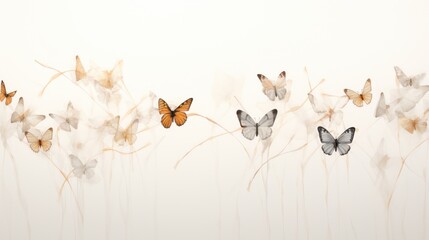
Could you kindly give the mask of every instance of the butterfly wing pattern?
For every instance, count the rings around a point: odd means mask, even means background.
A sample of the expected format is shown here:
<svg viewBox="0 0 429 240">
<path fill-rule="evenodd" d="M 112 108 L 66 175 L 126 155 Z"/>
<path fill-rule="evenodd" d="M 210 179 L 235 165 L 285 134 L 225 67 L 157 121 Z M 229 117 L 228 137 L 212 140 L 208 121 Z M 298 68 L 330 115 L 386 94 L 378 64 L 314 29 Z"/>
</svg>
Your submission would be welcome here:
<svg viewBox="0 0 429 240">
<path fill-rule="evenodd" d="M 42 136 L 39 135 L 41 135 L 39 131 L 37 131 L 38 135 L 28 131 L 24 133 L 26 137 L 30 147 L 34 152 L 39 153 L 41 147 L 45 152 L 49 151 L 52 145 L 53 130 L 52 128 L 48 128 Z"/>
<path fill-rule="evenodd" d="M 402 70 L 402 69 L 397 66 L 394 66 L 396 77 L 400 84 L 404 87 L 419 87 L 420 85 L 420 81 L 425 77 L 425 73 L 418 74 L 413 76 L 407 76 Z"/>
<path fill-rule="evenodd" d="M 362 107 L 364 101 L 367 105 L 371 103 L 372 98 L 372 94 L 371 92 L 372 88 L 371 85 L 371 81 L 372 80 L 368 79 L 367 80 L 365 83 L 361 93 L 360 94 L 352 90 L 348 89 L 344 89 L 345 94 L 347 95 L 350 100 L 352 100 L 355 105 L 359 107 Z"/>
<path fill-rule="evenodd" d="M 173 111 L 171 109 L 167 103 L 161 98 L 159 98 L 158 103 L 159 114 L 161 114 L 162 115 L 161 122 L 164 128 L 170 128 L 173 121 L 175 121 L 177 126 L 182 126 L 187 120 L 187 115 L 184 111 L 189 111 L 191 105 L 194 98 L 190 98 L 185 101 L 181 104 Z"/>
<path fill-rule="evenodd" d="M 3 79 L 1 82 L 0 100 L 1 103 L 3 100 L 7 100 L 5 102 L 6 105 L 9 105 L 12 101 L 12 99 L 15 95 L 17 91 L 15 91 L 7 93 L 5 85 Z"/>
<path fill-rule="evenodd" d="M 351 148 L 349 144 L 352 143 L 354 137 L 355 129 L 354 127 L 347 128 L 336 140 L 329 131 L 324 128 L 320 126 L 319 125 L 318 129 L 320 141 L 323 143 L 322 148 L 323 152 L 328 155 L 332 155 L 333 151 L 338 151 L 340 155 L 344 155 L 348 153 L 349 152 Z"/>
<path fill-rule="evenodd" d="M 285 89 L 286 81 L 286 72 L 282 71 L 279 75 L 275 85 L 272 81 L 262 74 L 257 74 L 257 76 L 261 82 L 263 87 L 263 93 L 272 101 L 274 101 L 276 97 L 280 100 L 284 99 L 287 92 L 286 87 Z"/>
<path fill-rule="evenodd" d="M 244 137 L 250 140 L 254 140 L 255 136 L 259 136 L 261 140 L 264 140 L 271 136 L 272 132 L 271 128 L 275 121 L 277 114 L 277 109 L 273 109 L 266 114 L 264 116 L 257 124 L 248 114 L 241 110 L 237 110 L 236 114 L 239 120 L 240 125 L 243 129 L 242 128 L 242 133 Z"/>
</svg>

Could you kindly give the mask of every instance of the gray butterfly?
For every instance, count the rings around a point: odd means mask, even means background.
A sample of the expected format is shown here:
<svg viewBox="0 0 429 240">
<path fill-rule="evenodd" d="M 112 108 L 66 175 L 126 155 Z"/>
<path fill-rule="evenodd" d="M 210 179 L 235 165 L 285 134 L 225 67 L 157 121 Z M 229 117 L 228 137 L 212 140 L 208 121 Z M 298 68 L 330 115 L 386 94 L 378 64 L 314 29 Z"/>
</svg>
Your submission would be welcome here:
<svg viewBox="0 0 429 240">
<path fill-rule="evenodd" d="M 336 139 L 329 133 L 329 131 L 324 128 L 320 126 L 319 125 L 318 129 L 320 141 L 323 143 L 322 148 L 323 152 L 328 155 L 332 155 L 333 151 L 338 149 L 339 155 L 343 155 L 347 154 L 350 150 L 350 148 L 349 144 L 352 143 L 355 131 L 355 127 L 351 127 L 347 129 Z"/>
</svg>

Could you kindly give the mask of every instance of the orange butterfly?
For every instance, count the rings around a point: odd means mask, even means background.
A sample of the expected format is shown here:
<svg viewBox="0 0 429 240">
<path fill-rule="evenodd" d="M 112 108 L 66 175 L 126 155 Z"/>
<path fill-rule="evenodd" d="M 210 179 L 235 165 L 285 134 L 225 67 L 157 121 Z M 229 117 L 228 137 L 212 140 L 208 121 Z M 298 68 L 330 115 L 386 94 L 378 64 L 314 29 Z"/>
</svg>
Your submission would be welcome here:
<svg viewBox="0 0 429 240">
<path fill-rule="evenodd" d="M 2 79 L 1 85 L 0 100 L 0 101 L 4 101 L 2 100 L 6 99 L 6 105 L 9 105 L 12 101 L 12 97 L 14 97 L 17 91 L 10 92 L 8 93 L 6 92 L 6 88 L 4 83 Z"/>
<path fill-rule="evenodd" d="M 182 126 L 187 120 L 187 115 L 183 112 L 189 110 L 193 100 L 193 98 L 190 98 L 185 101 L 181 104 L 173 111 L 171 110 L 169 106 L 163 99 L 159 98 L 158 105 L 160 114 L 163 114 L 161 121 L 161 122 L 164 127 L 165 128 L 169 128 L 174 120 L 176 122 L 177 126 Z"/>
<path fill-rule="evenodd" d="M 356 106 L 361 107 L 363 106 L 363 102 L 364 102 L 369 105 L 372 99 L 372 95 L 371 90 L 372 90 L 371 85 L 371 81 L 369 78 L 365 83 L 364 88 L 363 88 L 361 93 L 360 94 L 352 90 L 348 89 L 344 89 L 345 94 L 347 95 L 349 99 L 353 101 L 353 102 Z"/>
<path fill-rule="evenodd" d="M 87 74 L 78 55 L 76 55 L 76 62 L 75 73 L 76 81 L 78 81 L 82 79 L 86 78 Z"/>
</svg>

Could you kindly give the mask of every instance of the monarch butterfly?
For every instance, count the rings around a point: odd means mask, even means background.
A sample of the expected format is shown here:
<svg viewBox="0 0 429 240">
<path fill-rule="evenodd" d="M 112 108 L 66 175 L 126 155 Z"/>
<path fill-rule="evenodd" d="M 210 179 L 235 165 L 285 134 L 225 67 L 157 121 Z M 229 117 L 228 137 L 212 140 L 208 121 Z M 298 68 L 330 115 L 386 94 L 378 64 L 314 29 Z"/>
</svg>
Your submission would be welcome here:
<svg viewBox="0 0 429 240">
<path fill-rule="evenodd" d="M 361 93 L 360 94 L 352 90 L 348 89 L 344 89 L 345 94 L 347 95 L 349 99 L 353 101 L 353 102 L 356 106 L 361 107 L 363 106 L 363 102 L 364 102 L 369 105 L 372 99 L 371 86 L 371 81 L 372 80 L 368 79 L 367 80 L 365 83 Z"/>
<path fill-rule="evenodd" d="M 25 134 L 26 137 L 30 147 L 34 152 L 38 153 L 41 147 L 46 153 L 51 147 L 52 145 L 51 139 L 52 141 L 53 132 L 53 128 L 48 128 L 50 129 L 47 129 L 43 135 L 42 135 L 40 131 L 36 129 L 33 134 L 32 132 L 26 131 Z"/>
<path fill-rule="evenodd" d="M 263 93 L 272 101 L 274 101 L 276 97 L 280 100 L 284 99 L 287 92 L 286 87 L 285 89 L 286 81 L 286 75 L 285 71 L 282 71 L 279 75 L 277 80 L 275 83 L 263 75 L 261 74 L 257 74 L 257 76 L 261 82 L 263 87 Z"/>
<path fill-rule="evenodd" d="M 394 69 L 396 74 L 396 78 L 403 87 L 408 87 L 410 86 L 415 87 L 419 87 L 420 85 L 420 81 L 425 77 L 425 73 L 423 73 L 411 76 L 407 76 L 399 67 L 395 66 L 394 65 Z"/>
<path fill-rule="evenodd" d="M 114 140 L 117 143 L 122 146 L 126 142 L 128 142 L 129 145 L 133 145 L 135 142 L 137 138 L 137 133 L 139 120 L 137 119 L 136 119 L 125 129 L 118 129 L 115 135 Z M 117 119 L 119 120 L 119 116 Z"/>
<path fill-rule="evenodd" d="M 323 152 L 328 155 L 332 155 L 333 151 L 338 149 L 340 155 L 344 155 L 348 153 L 349 152 L 351 148 L 348 144 L 352 143 L 354 136 L 355 130 L 354 126 L 347 129 L 336 139 L 332 136 L 330 132 L 324 128 L 320 126 L 319 125 L 318 129 L 320 141 L 323 143 L 322 148 Z"/>
<path fill-rule="evenodd" d="M 98 163 L 96 159 L 91 160 L 84 164 L 82 162 L 79 158 L 72 154 L 70 154 L 69 157 L 71 161 L 71 164 L 73 168 L 73 173 L 76 177 L 81 178 L 84 174 L 88 180 L 89 179 L 93 177 L 95 173 L 94 170 L 97 164 Z"/>
<path fill-rule="evenodd" d="M 76 81 L 80 81 L 82 79 L 86 78 L 87 73 L 86 72 L 78 55 L 76 55 L 76 62 L 75 73 Z"/>
<path fill-rule="evenodd" d="M 183 112 L 185 111 L 189 111 L 191 105 L 194 98 L 190 98 L 185 101 L 172 111 L 167 103 L 161 98 L 159 98 L 158 102 L 159 114 L 162 114 L 161 122 L 164 128 L 169 128 L 174 120 L 176 122 L 177 126 L 181 126 L 187 121 L 187 117 L 186 113 Z"/>
<path fill-rule="evenodd" d="M 3 79 L 1 83 L 0 101 L 1 102 L 6 99 L 5 104 L 8 105 L 12 102 L 12 97 L 14 97 L 17 91 L 10 92 L 8 93 L 7 94 L 6 89 Z"/>
<path fill-rule="evenodd" d="M 78 128 L 79 120 L 79 113 L 73 106 L 71 102 L 69 102 L 67 108 L 67 112 L 65 116 L 61 116 L 57 114 L 54 114 L 50 113 L 49 116 L 55 120 L 59 125 L 60 128 L 65 131 L 70 132 L 72 126 L 75 130 L 76 129 Z"/>
<path fill-rule="evenodd" d="M 242 128 L 242 133 L 245 138 L 252 140 L 259 135 L 262 140 L 266 139 L 271 136 L 272 132 L 271 128 L 275 121 L 277 114 L 277 109 L 273 109 L 264 115 L 264 116 L 257 124 L 248 114 L 241 110 L 237 110 L 236 113 L 240 123 L 240 125 L 243 129 Z"/>
</svg>

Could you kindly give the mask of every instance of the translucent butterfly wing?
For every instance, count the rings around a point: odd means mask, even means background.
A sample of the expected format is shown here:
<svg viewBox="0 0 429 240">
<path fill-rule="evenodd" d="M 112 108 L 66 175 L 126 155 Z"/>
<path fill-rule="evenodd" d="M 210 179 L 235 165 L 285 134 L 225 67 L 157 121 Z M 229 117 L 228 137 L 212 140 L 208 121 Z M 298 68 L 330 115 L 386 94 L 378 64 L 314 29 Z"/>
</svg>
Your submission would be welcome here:
<svg viewBox="0 0 429 240">
<path fill-rule="evenodd" d="M 250 140 L 252 140 L 255 138 L 256 134 L 256 124 L 255 122 L 248 114 L 241 110 L 237 110 L 237 112 L 236 112 L 240 125 L 243 129 L 242 128 L 242 133 L 244 137 Z"/>
<path fill-rule="evenodd" d="M 285 98 L 287 91 L 285 87 L 286 85 L 286 75 L 285 71 L 284 71 L 280 73 L 277 80 L 275 84 L 275 88 L 276 94 L 279 100 L 283 100 Z"/>
<path fill-rule="evenodd" d="M 322 144 L 323 142 L 322 148 L 323 152 L 328 155 L 332 155 L 333 152 L 335 148 L 335 138 L 324 128 L 320 126 L 318 127 L 319 137 Z"/>
<path fill-rule="evenodd" d="M 261 82 L 263 87 L 263 93 L 272 101 L 276 100 L 275 99 L 276 94 L 274 86 L 271 80 L 266 77 L 262 74 L 257 74 L 257 76 Z"/>
<path fill-rule="evenodd" d="M 76 55 L 76 59 L 75 74 L 76 81 L 79 81 L 87 77 L 85 76 L 87 75 L 82 63 L 78 55 Z"/>
<path fill-rule="evenodd" d="M 363 100 L 366 104 L 370 104 L 370 103 L 372 99 L 372 92 L 371 94 L 372 89 L 371 84 L 371 80 L 369 79 L 368 78 L 364 85 L 364 88 L 362 90 L 361 96 Z"/>
<path fill-rule="evenodd" d="M 135 142 L 137 138 L 137 133 L 139 120 L 137 119 L 135 119 L 128 127 L 126 131 L 126 141 L 130 144 L 128 145 L 133 145 Z"/>
<path fill-rule="evenodd" d="M 406 112 L 407 112 L 413 109 L 417 104 L 425 95 L 429 90 L 429 86 L 425 85 L 420 87 L 412 88 L 404 88 L 400 89 L 400 97 L 396 100 L 397 104 L 395 106 L 395 111 Z"/>
<path fill-rule="evenodd" d="M 67 112 L 67 122 L 75 129 L 79 128 L 78 127 L 79 119 L 79 112 L 76 110 L 71 102 L 68 103 Z"/>
<path fill-rule="evenodd" d="M 337 145 L 337 147 L 340 155 L 344 155 L 348 153 L 349 152 L 351 147 L 348 144 L 352 143 L 354 137 L 355 129 L 356 128 L 352 127 L 347 129 L 337 138 L 338 147 Z"/>
<path fill-rule="evenodd" d="M 354 104 L 359 107 L 362 107 L 363 105 L 363 100 L 360 94 L 352 90 L 348 89 L 344 89 L 345 94 L 347 95 L 350 100 L 352 100 L 353 104 Z"/>
<path fill-rule="evenodd" d="M 12 114 L 11 119 L 11 123 L 13 123 L 17 122 L 22 121 L 22 117 L 24 113 L 24 101 L 22 97 L 20 97 L 17 105 L 14 112 Z"/>
<path fill-rule="evenodd" d="M 266 114 L 264 116 L 259 122 L 258 125 L 258 134 L 262 140 L 266 139 L 271 136 L 272 132 L 272 131 L 271 127 L 273 126 L 278 112 L 277 109 L 274 109 L 272 110 Z"/>
<path fill-rule="evenodd" d="M 313 94 L 309 93 L 308 96 L 308 98 L 310 102 L 314 112 L 319 114 L 324 113 L 327 111 L 328 111 L 328 107 L 320 101 L 316 99 L 315 98 Z"/>
<path fill-rule="evenodd" d="M 53 130 L 54 129 L 50 128 L 42 135 L 41 141 L 41 145 L 42 149 L 46 152 L 51 148 L 52 144 L 51 139 L 52 141 L 53 134 Z"/>
<path fill-rule="evenodd" d="M 65 131 L 70 132 L 71 130 L 70 122 L 69 124 L 66 120 L 66 117 L 61 116 L 57 114 L 50 113 L 49 116 L 53 119 L 58 123 L 60 128 Z"/>
<path fill-rule="evenodd" d="M 95 174 L 94 169 L 96 166 L 98 162 L 96 159 L 95 159 L 88 161 L 85 165 L 85 169 L 84 173 L 88 179 L 92 178 Z"/>
<path fill-rule="evenodd" d="M 380 98 L 378 101 L 377 107 L 375 110 L 375 116 L 376 118 L 380 117 L 385 116 L 389 122 L 393 119 L 393 115 L 390 109 L 390 106 L 386 104 L 386 100 L 384 96 L 384 92 L 380 93 Z"/>
<path fill-rule="evenodd" d="M 30 132 L 26 131 L 25 134 L 27 141 L 28 142 L 31 149 L 33 151 L 36 153 L 38 153 L 40 150 L 39 138 L 34 134 Z"/>
<path fill-rule="evenodd" d="M 73 168 L 73 173 L 76 177 L 80 178 L 84 175 L 85 167 L 79 158 L 78 158 L 74 155 L 69 155 L 69 156 L 71 163 L 71 164 Z"/>
<path fill-rule="evenodd" d="M 415 87 L 419 87 L 420 83 L 421 80 L 425 77 L 425 73 L 420 74 L 412 76 L 407 76 L 399 67 L 395 66 L 394 67 L 396 77 L 400 84 L 404 87 L 408 87 L 412 86 Z"/>
</svg>

